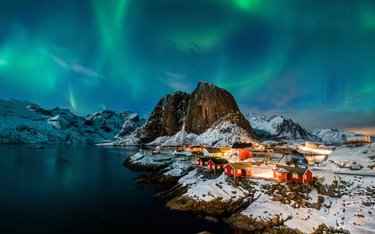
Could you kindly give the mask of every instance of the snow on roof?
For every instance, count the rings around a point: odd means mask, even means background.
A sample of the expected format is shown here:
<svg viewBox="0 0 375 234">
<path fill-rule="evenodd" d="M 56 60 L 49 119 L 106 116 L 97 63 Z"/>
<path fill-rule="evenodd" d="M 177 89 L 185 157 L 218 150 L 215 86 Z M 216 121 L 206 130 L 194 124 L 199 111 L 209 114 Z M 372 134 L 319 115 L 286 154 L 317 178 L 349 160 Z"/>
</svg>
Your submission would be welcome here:
<svg viewBox="0 0 375 234">
<path fill-rule="evenodd" d="M 211 161 L 215 164 L 226 164 L 229 162 L 225 159 L 223 158 L 219 158 L 216 157 L 212 158 L 208 161 Z"/>
<path fill-rule="evenodd" d="M 308 169 L 307 168 L 295 167 L 288 166 L 279 164 L 277 164 L 276 167 L 282 169 L 284 169 L 290 172 L 296 173 L 301 175 L 305 174 Z"/>
<path fill-rule="evenodd" d="M 248 169 L 252 167 L 252 164 L 249 162 L 236 162 L 234 163 L 228 163 L 228 165 L 232 167 L 234 169 Z"/>
<path fill-rule="evenodd" d="M 215 157 L 199 157 L 198 159 L 202 161 L 203 162 L 207 162 Z"/>
<path fill-rule="evenodd" d="M 288 173 L 289 171 L 288 170 L 284 168 L 281 168 L 277 170 L 279 173 Z"/>
</svg>

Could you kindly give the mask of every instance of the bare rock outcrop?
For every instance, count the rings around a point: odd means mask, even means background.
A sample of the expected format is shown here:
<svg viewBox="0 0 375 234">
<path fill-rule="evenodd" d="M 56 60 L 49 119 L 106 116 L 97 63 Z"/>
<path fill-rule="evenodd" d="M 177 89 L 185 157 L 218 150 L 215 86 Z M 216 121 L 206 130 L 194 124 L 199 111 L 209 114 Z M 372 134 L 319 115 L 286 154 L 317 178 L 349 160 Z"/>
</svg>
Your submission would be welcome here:
<svg viewBox="0 0 375 234">
<path fill-rule="evenodd" d="M 230 123 L 236 125 L 244 132 L 246 136 L 252 139 L 257 139 L 250 124 L 240 111 L 234 97 L 227 91 L 212 84 L 204 82 L 200 82 L 195 90 L 190 94 L 183 92 L 178 92 L 165 96 L 158 102 L 146 124 L 139 129 L 131 138 L 120 141 L 120 144 L 147 144 L 159 137 L 172 136 L 181 131 L 186 131 L 186 133 L 192 133 L 199 135 L 203 133 L 209 129 L 213 129 L 223 123 Z"/>
<path fill-rule="evenodd" d="M 179 91 L 172 94 L 166 96 L 159 100 L 150 117 L 144 126 L 137 132 L 137 136 L 141 142 L 146 143 L 150 142 L 160 136 L 170 136 L 175 134 L 182 129 L 184 118 L 186 114 L 187 106 L 190 95 L 184 92 Z"/>
<path fill-rule="evenodd" d="M 228 120 L 252 134 L 252 129 L 249 123 L 241 113 L 233 96 L 227 91 L 212 84 L 201 81 L 191 95 L 187 111 L 186 124 L 185 128 L 187 132 L 198 134 L 202 133 L 213 125 L 215 122 Z"/>
<path fill-rule="evenodd" d="M 264 229 L 276 227 L 282 225 L 286 220 L 282 219 L 281 215 L 275 215 L 266 219 L 259 219 L 241 214 L 242 213 L 235 213 L 226 220 L 227 223 L 236 228 L 249 231 L 252 232 L 266 230 Z M 297 232 L 292 232 L 295 233 L 299 233 Z"/>
<path fill-rule="evenodd" d="M 177 211 L 187 211 L 195 213 L 203 214 L 207 214 L 217 216 L 221 215 L 230 214 L 243 207 L 247 206 L 252 202 L 252 198 L 247 198 L 235 200 L 223 201 L 222 198 L 217 198 L 210 201 L 199 200 L 195 198 L 185 195 L 184 195 L 174 198 L 167 203 L 167 206 L 171 209 Z"/>
</svg>

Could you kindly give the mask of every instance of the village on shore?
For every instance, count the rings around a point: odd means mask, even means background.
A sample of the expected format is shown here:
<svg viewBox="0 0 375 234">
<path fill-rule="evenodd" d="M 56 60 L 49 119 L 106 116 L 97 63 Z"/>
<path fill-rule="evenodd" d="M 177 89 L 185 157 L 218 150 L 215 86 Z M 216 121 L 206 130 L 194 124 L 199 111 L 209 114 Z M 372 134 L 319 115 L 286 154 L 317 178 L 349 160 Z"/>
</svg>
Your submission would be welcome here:
<svg viewBox="0 0 375 234">
<path fill-rule="evenodd" d="M 235 229 L 250 231 L 288 231 L 292 233 L 319 233 L 323 232 L 352 233 L 372 233 L 375 229 L 375 221 L 373 217 L 375 205 L 375 146 L 367 136 L 348 137 L 346 144 L 338 146 L 329 146 L 319 145 L 309 142 L 302 144 L 289 144 L 283 141 L 271 141 L 246 143 L 242 142 L 235 142 L 231 147 L 183 146 L 159 146 L 144 148 L 127 160 L 126 165 L 135 169 L 153 171 L 153 183 L 174 182 L 169 184 L 173 186 L 158 195 L 165 198 L 167 206 L 173 210 L 192 212 L 224 219 Z"/>
</svg>

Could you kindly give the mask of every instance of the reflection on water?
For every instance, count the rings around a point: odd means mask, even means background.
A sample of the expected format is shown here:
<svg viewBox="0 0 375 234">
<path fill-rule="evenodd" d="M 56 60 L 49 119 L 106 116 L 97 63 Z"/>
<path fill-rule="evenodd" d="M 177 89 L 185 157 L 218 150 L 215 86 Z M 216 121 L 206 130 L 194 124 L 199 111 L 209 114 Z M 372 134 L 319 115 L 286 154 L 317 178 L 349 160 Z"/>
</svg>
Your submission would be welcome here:
<svg viewBox="0 0 375 234">
<path fill-rule="evenodd" d="M 56 145 L 48 146 L 44 149 L 32 149 L 28 146 L 0 145 L 0 233 L 103 233 L 122 232 L 126 233 L 130 230 L 137 230 L 136 233 L 193 233 L 207 230 L 216 233 L 230 233 L 229 229 L 221 220 L 215 223 L 191 214 L 173 213 L 166 209 L 161 201 L 155 198 L 155 191 L 151 189 L 137 188 L 134 178 L 140 174 L 122 166 L 123 160 L 134 153 L 136 149 L 112 148 L 105 148 L 89 146 L 74 146 Z"/>
</svg>

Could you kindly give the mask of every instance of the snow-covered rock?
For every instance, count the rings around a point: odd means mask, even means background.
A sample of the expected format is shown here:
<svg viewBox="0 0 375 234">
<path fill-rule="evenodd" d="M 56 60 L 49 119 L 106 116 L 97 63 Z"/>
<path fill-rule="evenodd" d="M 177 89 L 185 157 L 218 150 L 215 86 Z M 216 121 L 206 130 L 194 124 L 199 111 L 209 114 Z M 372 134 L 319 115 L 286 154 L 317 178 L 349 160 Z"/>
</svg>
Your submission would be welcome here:
<svg viewBox="0 0 375 234">
<path fill-rule="evenodd" d="M 316 136 L 321 139 L 322 142 L 326 144 L 341 144 L 345 143 L 346 139 L 346 137 L 351 136 L 355 136 L 356 134 L 351 132 L 343 131 L 345 130 L 333 129 L 312 129 L 314 130 L 309 130 L 309 131 L 311 134 Z"/>
<path fill-rule="evenodd" d="M 186 190 L 183 194 L 172 199 L 166 205 L 173 210 L 182 211 L 187 211 L 204 214 L 215 215 L 222 215 L 226 213 L 231 213 L 240 208 L 249 204 L 250 191 L 238 186 L 234 186 L 225 180 L 225 175 L 221 175 L 216 178 L 206 180 L 197 170 L 193 170 L 178 180 L 178 184 L 181 186 L 186 188 Z"/>
<path fill-rule="evenodd" d="M 112 111 L 107 110 L 94 113 L 85 117 L 77 116 L 68 109 L 58 107 L 51 110 L 44 109 L 37 105 L 26 101 L 10 100 L 0 100 L 0 143 L 86 143 L 98 143 L 112 140 L 120 133 L 126 132 L 130 133 L 143 124 L 144 120 L 139 118 L 136 113 L 129 112 L 125 112 L 118 114 Z"/>
<path fill-rule="evenodd" d="M 172 136 L 165 136 L 159 137 L 149 144 L 150 145 L 174 146 L 185 145 L 199 145 L 216 146 L 214 147 L 223 146 L 231 146 L 235 142 L 249 142 L 254 141 L 245 130 L 235 124 L 228 122 L 219 122 L 212 127 L 208 129 L 203 133 L 199 135 L 192 133 L 187 133 L 184 129 Z"/>
<path fill-rule="evenodd" d="M 250 123 L 256 133 L 261 137 L 265 139 L 297 139 L 314 140 L 318 140 L 315 136 L 304 129 L 297 123 L 294 122 L 290 119 L 286 118 L 282 116 L 274 115 L 269 117 L 269 116 L 260 115 L 255 113 L 250 113 L 245 116 Z"/>
<path fill-rule="evenodd" d="M 196 145 L 197 140 L 196 142 L 197 135 L 193 133 L 188 133 L 184 130 L 181 130 L 174 135 L 172 136 L 162 136 L 157 138 L 148 145 L 150 145 L 172 146 L 189 145 Z"/>
<path fill-rule="evenodd" d="M 351 163 L 355 162 L 363 166 L 363 169 L 354 172 L 357 174 L 366 173 L 370 173 L 372 172 L 375 176 L 375 160 L 374 156 L 375 150 L 375 143 L 371 144 L 367 144 L 363 146 L 357 147 L 343 146 L 339 147 L 332 152 L 329 156 L 326 161 L 322 163 L 321 167 L 326 169 L 344 172 L 350 171 L 349 167 Z"/>
<path fill-rule="evenodd" d="M 254 202 L 246 209 L 241 214 L 252 217 L 255 219 L 264 220 L 273 219 L 271 217 L 278 216 L 284 221 L 284 225 L 291 228 L 300 230 L 305 233 L 310 233 L 321 224 L 336 228 L 342 228 L 351 232 L 349 233 L 355 233 L 372 232 L 374 227 L 374 221 L 371 217 L 373 210 L 373 206 L 366 206 L 361 204 L 369 199 L 365 196 L 350 197 L 346 196 L 339 198 L 333 198 L 325 197 L 325 203 L 331 204 L 327 207 L 324 207 L 318 210 L 313 208 L 302 207 L 298 208 L 292 208 L 291 206 L 282 204 L 280 202 L 274 201 L 266 194 L 262 194 L 262 196 Z M 318 193 L 314 190 L 308 195 L 312 201 L 317 200 Z"/>
<path fill-rule="evenodd" d="M 210 128 L 196 138 L 198 144 L 203 144 L 216 147 L 221 146 L 232 146 L 236 142 L 251 142 L 255 140 L 249 135 L 247 131 L 237 125 L 230 122 L 219 122 L 215 124 L 212 128 Z"/>
</svg>

